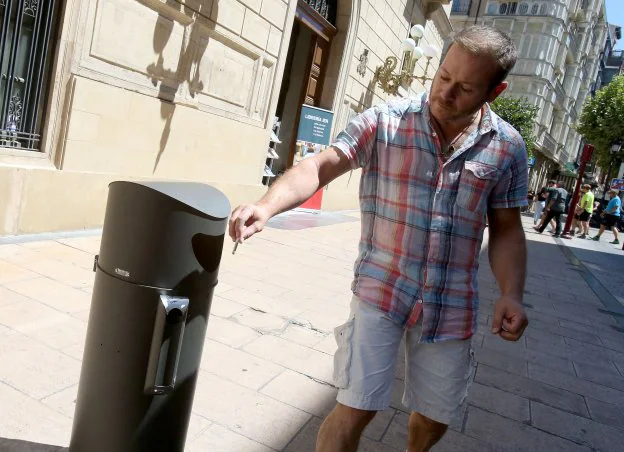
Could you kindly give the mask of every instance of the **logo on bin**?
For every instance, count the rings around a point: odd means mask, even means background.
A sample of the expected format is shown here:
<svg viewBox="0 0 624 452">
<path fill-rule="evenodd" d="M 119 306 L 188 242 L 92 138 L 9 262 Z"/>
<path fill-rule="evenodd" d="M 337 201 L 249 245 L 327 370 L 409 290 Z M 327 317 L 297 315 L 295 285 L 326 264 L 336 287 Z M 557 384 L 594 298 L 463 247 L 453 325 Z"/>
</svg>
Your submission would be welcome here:
<svg viewBox="0 0 624 452">
<path fill-rule="evenodd" d="M 114 270 L 116 274 L 128 278 L 130 277 L 130 273 L 129 271 L 118 268 L 115 268 Z"/>
</svg>

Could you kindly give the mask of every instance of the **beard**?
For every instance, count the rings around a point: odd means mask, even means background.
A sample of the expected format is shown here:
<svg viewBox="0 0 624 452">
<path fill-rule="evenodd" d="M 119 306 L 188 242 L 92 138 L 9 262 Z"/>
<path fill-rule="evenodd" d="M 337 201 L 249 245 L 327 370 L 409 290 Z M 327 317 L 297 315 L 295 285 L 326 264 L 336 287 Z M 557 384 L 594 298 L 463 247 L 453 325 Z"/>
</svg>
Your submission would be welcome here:
<svg viewBox="0 0 624 452">
<path fill-rule="evenodd" d="M 449 122 L 461 120 L 474 117 L 480 110 L 482 106 L 485 102 L 483 102 L 469 106 L 460 110 L 453 103 L 449 103 L 435 97 L 431 98 L 431 110 L 434 116 L 438 121 Z"/>
</svg>

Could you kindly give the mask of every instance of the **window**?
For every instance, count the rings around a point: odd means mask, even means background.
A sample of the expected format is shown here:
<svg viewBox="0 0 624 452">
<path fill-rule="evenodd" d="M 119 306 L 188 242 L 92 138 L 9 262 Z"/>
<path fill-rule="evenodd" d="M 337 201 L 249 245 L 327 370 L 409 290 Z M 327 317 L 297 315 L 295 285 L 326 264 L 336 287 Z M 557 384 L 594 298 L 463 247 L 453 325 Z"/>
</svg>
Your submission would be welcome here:
<svg viewBox="0 0 624 452">
<path fill-rule="evenodd" d="M 43 114 L 51 68 L 51 58 L 55 19 L 55 1 L 23 0 L 0 0 L 0 16 L 1 20 L 0 49 L 0 146 L 33 151 L 40 150 Z"/>
<path fill-rule="evenodd" d="M 472 0 L 453 0 L 453 2 L 451 12 L 457 14 L 468 14 L 471 8 Z"/>
<path fill-rule="evenodd" d="M 532 15 L 536 15 L 538 14 L 540 5 L 538 3 L 534 3 L 531 8 L 531 13 Z"/>
<path fill-rule="evenodd" d="M 541 5 L 540 10 L 540 15 L 547 15 L 548 11 L 548 5 L 545 3 Z"/>
<path fill-rule="evenodd" d="M 493 15 L 497 14 L 499 6 L 497 2 L 492 2 L 488 4 L 487 10 L 487 14 L 492 15 Z"/>
<path fill-rule="evenodd" d="M 511 2 L 513 3 L 509 3 L 507 15 L 515 15 L 517 10 L 518 3 L 516 2 Z"/>
<path fill-rule="evenodd" d="M 528 3 L 523 2 L 522 4 L 521 2 L 518 8 L 518 13 L 521 15 L 526 15 L 528 12 Z"/>
<path fill-rule="evenodd" d="M 501 3 L 499 9 L 499 14 L 501 15 L 505 15 L 507 13 L 508 5 L 505 3 Z"/>
</svg>

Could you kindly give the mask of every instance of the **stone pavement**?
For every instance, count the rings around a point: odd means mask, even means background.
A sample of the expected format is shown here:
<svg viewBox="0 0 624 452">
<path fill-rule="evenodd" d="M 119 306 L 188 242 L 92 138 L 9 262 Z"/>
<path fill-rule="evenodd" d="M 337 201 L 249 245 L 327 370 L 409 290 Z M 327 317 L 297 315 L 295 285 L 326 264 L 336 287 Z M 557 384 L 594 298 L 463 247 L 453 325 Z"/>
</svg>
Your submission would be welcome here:
<svg viewBox="0 0 624 452">
<path fill-rule="evenodd" d="M 335 390 L 330 383 L 335 345 L 331 330 L 347 318 L 350 297 L 349 288 L 359 232 L 357 212 L 315 215 L 298 213 L 278 217 L 261 235 L 240 246 L 233 257 L 229 241 L 225 247 L 219 282 L 213 304 L 186 450 L 190 452 L 220 451 L 225 452 L 312 451 L 317 428 L 334 403 Z M 530 259 L 526 303 L 531 324 L 518 343 L 507 343 L 488 333 L 493 303 L 498 292 L 485 255 L 482 260 L 480 332 L 473 338 L 478 368 L 465 411 L 434 451 L 620 451 L 624 442 L 624 317 L 623 252 L 603 242 L 565 241 L 534 233 L 526 219 Z M 61 451 L 69 442 L 93 279 L 93 256 L 99 251 L 98 235 L 0 244 L 0 451 Z M 400 402 L 403 373 L 399 365 L 392 407 L 378 415 L 367 429 L 359 451 L 405 451 L 407 414 Z"/>
</svg>

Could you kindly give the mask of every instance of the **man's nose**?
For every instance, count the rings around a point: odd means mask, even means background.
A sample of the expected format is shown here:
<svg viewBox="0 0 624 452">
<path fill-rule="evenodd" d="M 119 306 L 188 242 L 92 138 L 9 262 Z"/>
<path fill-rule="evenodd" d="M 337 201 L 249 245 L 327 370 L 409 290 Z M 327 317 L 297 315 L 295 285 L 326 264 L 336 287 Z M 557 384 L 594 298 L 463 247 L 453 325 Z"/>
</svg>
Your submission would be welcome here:
<svg viewBox="0 0 624 452">
<path fill-rule="evenodd" d="M 442 99 L 446 102 L 452 102 L 454 99 L 455 95 L 455 91 L 453 85 L 450 85 L 443 88 L 441 94 Z"/>
</svg>

